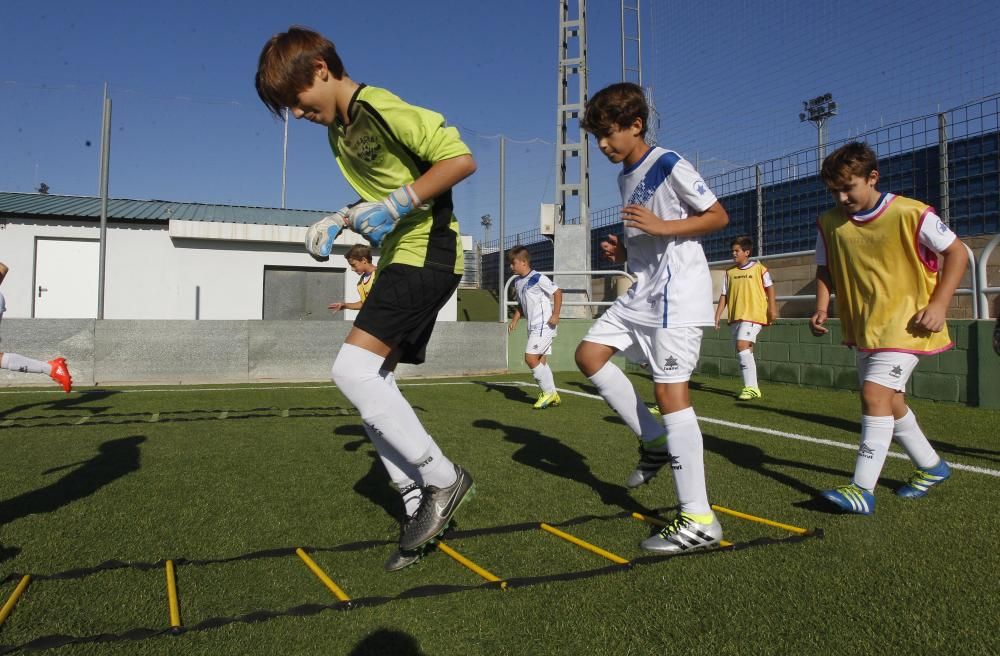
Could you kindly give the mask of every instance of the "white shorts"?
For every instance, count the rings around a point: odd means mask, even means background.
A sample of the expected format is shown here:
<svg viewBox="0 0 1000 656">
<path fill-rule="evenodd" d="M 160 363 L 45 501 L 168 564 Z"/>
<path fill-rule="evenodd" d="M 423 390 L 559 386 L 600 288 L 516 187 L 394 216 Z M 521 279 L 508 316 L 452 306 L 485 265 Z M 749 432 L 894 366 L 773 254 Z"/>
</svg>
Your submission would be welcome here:
<svg viewBox="0 0 1000 656">
<path fill-rule="evenodd" d="M 740 321 L 730 325 L 732 337 L 734 341 L 746 341 L 754 343 L 763 326 L 761 324 L 745 321 Z"/>
<path fill-rule="evenodd" d="M 865 381 L 870 381 L 897 391 L 903 392 L 908 381 L 919 361 L 918 356 L 908 353 L 889 351 L 881 351 L 873 352 L 857 351 L 856 360 L 858 371 L 859 383 L 862 387 Z"/>
<path fill-rule="evenodd" d="M 557 330 L 550 327 L 545 323 L 541 328 L 529 329 L 527 341 L 525 349 L 525 354 L 540 355 L 551 355 L 552 351 L 552 343 L 557 334 Z"/>
<path fill-rule="evenodd" d="M 618 315 L 613 306 L 593 324 L 583 340 L 605 345 L 617 349 L 630 361 L 648 367 L 656 383 L 675 383 L 688 381 L 696 368 L 698 362 L 703 331 L 701 327 L 694 326 L 671 328 L 660 328 L 636 324 Z"/>
</svg>

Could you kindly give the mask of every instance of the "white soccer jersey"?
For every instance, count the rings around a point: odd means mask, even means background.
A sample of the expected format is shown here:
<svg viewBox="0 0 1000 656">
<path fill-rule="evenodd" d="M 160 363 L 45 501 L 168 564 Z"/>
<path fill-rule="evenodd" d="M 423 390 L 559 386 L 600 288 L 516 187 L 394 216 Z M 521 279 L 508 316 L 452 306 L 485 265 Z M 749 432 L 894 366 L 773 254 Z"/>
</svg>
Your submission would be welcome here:
<svg viewBox="0 0 1000 656">
<path fill-rule="evenodd" d="M 521 312 L 527 322 L 529 333 L 541 330 L 548 322 L 552 315 L 552 296 L 559 288 L 546 276 L 532 269 L 527 275 L 517 278 L 514 283 L 516 295 L 521 308 Z"/>
<path fill-rule="evenodd" d="M 617 299 L 616 304 L 624 318 L 641 325 L 660 327 L 705 326 L 714 325 L 712 278 L 703 249 L 698 239 L 651 236 L 635 228 L 625 227 L 625 238 L 629 271 L 638 278 L 628 292 Z M 622 171 L 618 179 L 623 205 L 634 204 L 645 206 L 663 220 L 680 220 L 705 211 L 717 202 L 717 198 L 690 163 L 672 151 L 655 146 L 636 164 Z"/>
<path fill-rule="evenodd" d="M 929 211 L 920 225 L 918 240 L 921 245 L 937 254 L 941 253 L 953 243 L 957 236 L 934 211 Z M 873 208 L 851 216 L 855 221 L 864 223 L 880 215 L 885 208 L 894 198 L 893 194 L 887 192 L 882 194 L 879 200 Z M 815 250 L 815 260 L 817 266 L 826 266 L 827 262 L 826 246 L 821 233 L 818 229 Z"/>
</svg>

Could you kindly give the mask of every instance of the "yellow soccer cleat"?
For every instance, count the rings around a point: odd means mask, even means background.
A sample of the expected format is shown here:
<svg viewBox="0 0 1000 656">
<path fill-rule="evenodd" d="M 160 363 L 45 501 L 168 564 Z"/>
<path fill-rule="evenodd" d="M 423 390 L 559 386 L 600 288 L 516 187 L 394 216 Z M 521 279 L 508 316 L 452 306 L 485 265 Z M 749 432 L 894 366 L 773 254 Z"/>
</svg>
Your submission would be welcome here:
<svg viewBox="0 0 1000 656">
<path fill-rule="evenodd" d="M 752 387 L 748 386 L 743 388 L 737 397 L 738 400 L 750 400 L 763 397 L 758 387 Z"/>
<path fill-rule="evenodd" d="M 557 392 L 548 393 L 542 392 L 533 406 L 534 409 L 544 409 L 550 407 L 558 406 L 561 404 L 561 400 Z"/>
</svg>

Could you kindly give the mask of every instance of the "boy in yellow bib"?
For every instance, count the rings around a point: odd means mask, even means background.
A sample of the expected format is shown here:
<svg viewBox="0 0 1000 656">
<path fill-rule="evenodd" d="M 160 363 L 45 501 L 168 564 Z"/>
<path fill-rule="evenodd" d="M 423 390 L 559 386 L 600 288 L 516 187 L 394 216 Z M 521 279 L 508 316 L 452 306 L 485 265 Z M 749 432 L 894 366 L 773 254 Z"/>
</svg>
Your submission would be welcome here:
<svg viewBox="0 0 1000 656">
<path fill-rule="evenodd" d="M 897 490 L 898 496 L 917 499 L 950 476 L 950 466 L 934 451 L 904 399 L 905 385 L 918 362 L 918 356 L 938 353 L 952 347 L 946 324 L 946 310 L 965 270 L 968 258 L 964 245 L 930 207 L 918 201 L 876 190 L 879 177 L 876 155 L 866 143 L 852 142 L 836 150 L 822 162 L 821 177 L 838 204 L 818 219 L 816 310 L 810 321 L 813 334 L 824 335 L 831 293 L 835 291 L 845 344 L 856 349 L 863 411 L 861 441 L 852 483 L 820 493 L 826 499 L 848 512 L 870 515 L 875 509 L 874 491 L 892 439 L 897 440 L 917 467 L 909 482 Z"/>
<path fill-rule="evenodd" d="M 731 243 L 731 252 L 735 265 L 726 271 L 723 287 L 715 313 L 715 326 L 717 330 L 723 313 L 728 309 L 728 320 L 736 350 L 744 387 L 736 398 L 740 400 L 751 400 L 762 396 L 758 385 L 756 364 L 753 353 L 753 347 L 757 336 L 763 327 L 774 322 L 777 316 L 777 306 L 774 288 L 769 270 L 761 263 L 750 259 L 754 242 L 747 236 L 739 236 Z"/>
</svg>

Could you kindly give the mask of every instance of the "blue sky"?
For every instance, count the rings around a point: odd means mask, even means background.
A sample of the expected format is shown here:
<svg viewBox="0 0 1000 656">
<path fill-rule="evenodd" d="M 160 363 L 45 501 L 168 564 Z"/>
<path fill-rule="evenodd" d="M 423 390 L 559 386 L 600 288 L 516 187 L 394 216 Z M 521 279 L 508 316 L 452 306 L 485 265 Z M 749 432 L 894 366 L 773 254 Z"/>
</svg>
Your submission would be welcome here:
<svg viewBox="0 0 1000 656">
<path fill-rule="evenodd" d="M 115 197 L 271 206 L 280 206 L 282 128 L 257 99 L 252 82 L 263 41 L 292 24 L 311 25 L 334 40 L 353 79 L 392 90 L 408 101 L 438 110 L 461 130 L 479 165 L 479 171 L 455 190 L 456 208 L 465 233 L 481 236 L 480 215 L 499 213 L 498 133 L 507 135 L 507 215 L 510 231 L 537 227 L 539 203 L 553 201 L 558 2 L 554 0 L 509 0 L 499 3 L 453 0 L 304 3 L 193 1 L 162 3 L 111 1 L 85 3 L 56 0 L 44 3 L 7 3 L 0 29 L 6 53 L 0 61 L 0 191 L 32 191 L 44 181 L 54 194 L 97 194 L 102 87 L 108 81 L 114 105 L 110 194 Z M 842 114 L 830 124 L 833 139 L 885 122 L 915 116 L 1000 91 L 1000 52 L 994 35 L 1000 27 L 1000 10 L 995 2 L 960 0 L 947 8 L 929 0 L 883 5 L 852 0 L 822 6 L 786 0 L 764 3 L 643 0 L 644 82 L 651 85 L 661 114 L 661 140 L 711 172 L 812 146 L 816 131 L 796 119 L 803 99 L 829 91 L 841 102 Z M 294 121 L 290 124 L 287 207 L 331 210 L 356 197 L 339 176 L 321 127 Z M 619 0 L 589 0 L 589 84 L 591 92 L 620 79 Z M 618 203 L 614 169 L 592 150 L 592 208 L 598 209 Z"/>
</svg>

